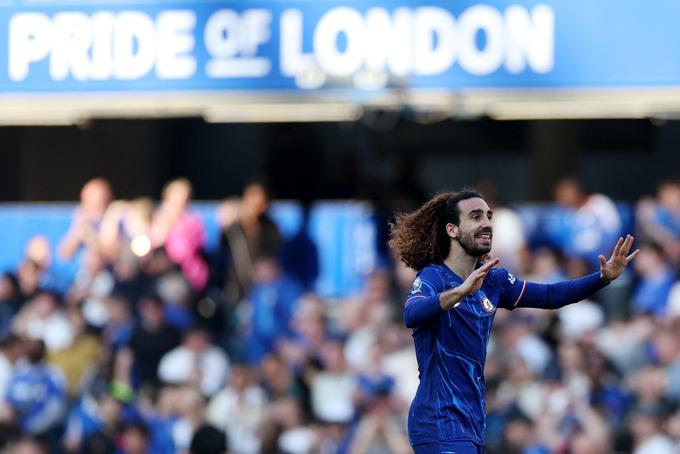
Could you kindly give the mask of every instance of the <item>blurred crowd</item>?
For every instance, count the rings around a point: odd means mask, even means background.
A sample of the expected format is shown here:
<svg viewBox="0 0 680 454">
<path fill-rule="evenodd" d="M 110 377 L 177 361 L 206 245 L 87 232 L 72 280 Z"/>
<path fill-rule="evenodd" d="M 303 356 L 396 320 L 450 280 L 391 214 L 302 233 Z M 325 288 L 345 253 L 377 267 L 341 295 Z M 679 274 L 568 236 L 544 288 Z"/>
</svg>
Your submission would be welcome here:
<svg viewBox="0 0 680 454">
<path fill-rule="evenodd" d="M 410 453 L 405 418 L 419 380 L 410 332 L 401 322 L 403 302 L 415 275 L 384 247 L 388 219 L 394 208 L 413 209 L 424 200 L 418 187 L 376 208 L 381 265 L 366 277 L 362 292 L 329 301 L 313 291 L 319 272 L 318 252 L 303 223 L 298 233 L 285 238 L 268 213 L 270 198 L 263 183 L 248 184 L 241 197 L 224 200 L 215 214 L 221 229 L 218 251 L 205 251 L 206 233 L 201 218 L 191 211 L 192 186 L 185 178 L 167 183 L 159 203 L 148 199 L 116 200 L 108 181 L 98 178 L 85 183 L 69 230 L 58 246 L 59 258 L 77 263 L 77 275 L 65 286 L 52 271 L 52 245 L 42 236 L 28 242 L 24 259 L 0 279 L 0 453 L 234 453 Z M 587 193 L 576 179 L 565 179 L 556 186 L 554 204 L 502 207 L 491 183 L 479 184 L 494 210 L 494 252 L 504 266 L 529 281 L 552 282 L 581 276 L 596 269 L 598 253 L 608 254 L 621 234 L 634 232 L 641 252 L 630 272 L 601 291 L 594 299 L 556 311 L 524 310 L 497 312 L 486 368 L 488 453 L 517 454 L 563 453 L 588 454 L 611 453 L 662 454 L 680 451 L 680 181 L 662 182 L 656 194 L 633 205 L 616 203 L 604 195 Z"/>
</svg>

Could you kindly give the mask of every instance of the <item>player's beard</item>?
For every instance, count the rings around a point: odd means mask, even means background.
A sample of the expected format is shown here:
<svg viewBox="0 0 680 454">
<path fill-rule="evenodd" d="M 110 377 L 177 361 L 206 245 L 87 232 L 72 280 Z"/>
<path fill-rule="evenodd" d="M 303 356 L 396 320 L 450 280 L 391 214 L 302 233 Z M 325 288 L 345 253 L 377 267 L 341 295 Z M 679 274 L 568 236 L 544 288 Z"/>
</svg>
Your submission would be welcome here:
<svg viewBox="0 0 680 454">
<path fill-rule="evenodd" d="M 487 254 L 491 251 L 491 241 L 488 246 L 481 246 L 476 244 L 475 239 L 475 234 L 484 232 L 485 230 L 482 230 L 474 232 L 465 232 L 457 239 L 462 249 L 469 255 L 475 257 L 481 257 Z M 486 230 L 490 233 L 490 230 Z"/>
</svg>

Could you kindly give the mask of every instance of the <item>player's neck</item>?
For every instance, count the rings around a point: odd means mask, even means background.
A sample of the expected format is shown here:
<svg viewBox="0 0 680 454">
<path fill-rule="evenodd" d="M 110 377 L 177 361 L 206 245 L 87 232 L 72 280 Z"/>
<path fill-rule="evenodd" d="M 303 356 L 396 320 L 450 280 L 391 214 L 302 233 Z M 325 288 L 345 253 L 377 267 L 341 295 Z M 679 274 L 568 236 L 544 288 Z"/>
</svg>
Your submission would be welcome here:
<svg viewBox="0 0 680 454">
<path fill-rule="evenodd" d="M 444 262 L 452 271 L 462 279 L 466 279 L 474 270 L 479 258 L 468 254 L 456 243 L 452 242 L 451 248 L 447 257 Z"/>
</svg>

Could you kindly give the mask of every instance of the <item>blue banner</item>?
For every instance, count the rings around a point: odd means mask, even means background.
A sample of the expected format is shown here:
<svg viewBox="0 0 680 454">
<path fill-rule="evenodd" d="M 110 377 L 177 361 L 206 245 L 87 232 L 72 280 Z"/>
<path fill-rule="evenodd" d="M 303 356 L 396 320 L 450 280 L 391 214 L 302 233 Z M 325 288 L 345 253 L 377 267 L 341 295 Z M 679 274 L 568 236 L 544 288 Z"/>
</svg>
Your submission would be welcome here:
<svg viewBox="0 0 680 454">
<path fill-rule="evenodd" d="M 612 0 L 586 1 L 563 0 L 541 1 L 375 1 L 359 0 L 329 1 L 159 1 L 73 1 L 35 2 L 10 0 L 0 3 L 0 93 L 163 91 L 305 91 L 352 90 L 354 94 L 396 88 L 442 88 L 446 89 L 528 87 L 621 87 L 680 86 L 680 3 L 676 0 L 659 0 L 648 2 Z"/>
</svg>

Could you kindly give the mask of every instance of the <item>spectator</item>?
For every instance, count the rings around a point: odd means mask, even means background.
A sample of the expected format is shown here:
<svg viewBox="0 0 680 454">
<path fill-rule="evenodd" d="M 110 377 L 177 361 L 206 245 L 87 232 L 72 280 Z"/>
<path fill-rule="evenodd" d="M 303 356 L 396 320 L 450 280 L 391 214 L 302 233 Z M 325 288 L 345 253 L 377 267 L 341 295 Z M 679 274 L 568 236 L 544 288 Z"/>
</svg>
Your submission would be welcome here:
<svg viewBox="0 0 680 454">
<path fill-rule="evenodd" d="M 341 327 L 347 336 L 345 347 L 345 356 L 351 367 L 358 370 L 368 367 L 370 362 L 369 355 L 365 354 L 376 340 L 379 330 L 387 324 L 392 317 L 392 307 L 389 303 L 390 297 L 390 285 L 389 280 L 385 272 L 379 271 L 371 274 L 366 281 L 365 289 L 359 297 L 352 297 L 343 303 L 341 317 L 342 323 Z"/>
<path fill-rule="evenodd" d="M 599 412 L 604 419 L 603 424 L 613 428 L 619 428 L 623 422 L 624 416 L 631 402 L 632 397 L 630 391 L 624 387 L 620 380 L 620 374 L 612 365 L 602 353 L 597 350 L 591 350 L 585 353 L 585 369 L 590 381 L 590 390 L 589 401 L 592 407 L 592 411 Z"/>
<path fill-rule="evenodd" d="M 294 281 L 284 274 L 278 261 L 272 257 L 262 257 L 254 262 L 254 283 L 248 294 L 252 315 L 250 327 L 248 360 L 252 363 L 259 363 L 264 356 L 274 351 L 279 341 L 292 335 L 290 324 L 299 299 L 302 294 L 302 290 L 298 283 Z"/>
<path fill-rule="evenodd" d="M 101 454 L 114 452 L 117 433 L 123 420 L 123 404 L 108 392 L 103 392 L 97 396 L 85 393 L 71 411 L 67 423 L 64 439 L 65 448 L 70 452 L 84 452 Z"/>
<path fill-rule="evenodd" d="M 548 247 L 541 247 L 534 250 L 532 261 L 533 265 L 530 271 L 530 280 L 545 283 L 553 283 L 568 279 L 564 273 L 562 262 L 563 261 L 559 251 Z"/>
<path fill-rule="evenodd" d="M 45 344 L 39 340 L 28 341 L 26 348 L 27 361 L 17 364 L 15 373 L 8 386 L 6 397 L 7 402 L 15 413 L 19 426 L 24 433 L 35 435 L 48 435 L 50 431 L 58 429 L 65 414 L 67 402 L 67 390 L 65 380 L 61 374 L 45 362 Z"/>
<path fill-rule="evenodd" d="M 548 384 L 537 379 L 533 374 L 531 369 L 523 359 L 515 354 L 510 354 L 504 358 L 506 370 L 504 380 L 500 383 L 498 391 L 498 398 L 501 400 L 500 405 L 507 408 L 516 407 L 529 418 L 537 419 L 544 410 L 548 404 L 549 389 Z"/>
<path fill-rule="evenodd" d="M 204 432 L 208 431 L 211 426 L 205 424 L 205 402 L 203 397 L 197 389 L 190 387 L 182 387 L 176 390 L 176 406 L 177 418 L 173 425 L 172 432 L 175 452 L 185 452 L 189 451 L 196 433 L 202 428 Z M 226 436 L 222 433 L 222 442 L 226 442 Z"/>
<path fill-rule="evenodd" d="M 218 211 L 218 222 L 222 228 L 221 239 L 221 253 L 226 265 L 225 290 L 226 298 L 230 304 L 235 304 L 247 294 L 254 279 L 254 263 L 261 257 L 277 257 L 282 241 L 280 232 L 267 213 L 269 202 L 269 197 L 263 184 L 257 183 L 251 183 L 244 189 L 241 201 L 236 207 L 236 216 L 233 215 L 233 202 L 225 201 Z"/>
<path fill-rule="evenodd" d="M 61 371 L 65 378 L 67 383 L 67 390 L 70 397 L 76 396 L 86 376 L 92 373 L 92 369 L 97 366 L 97 361 L 101 354 L 102 350 L 102 346 L 99 338 L 91 334 L 86 331 L 86 323 L 82 313 L 78 307 L 73 307 L 68 309 L 67 314 L 70 328 L 73 333 L 73 341 L 69 346 L 52 352 L 48 355 L 48 362 L 53 366 Z"/>
<path fill-rule="evenodd" d="M 227 454 L 227 444 L 225 434 L 221 431 L 210 425 L 203 425 L 194 433 L 189 450 L 190 454 Z"/>
<path fill-rule="evenodd" d="M 129 301 L 122 295 L 118 295 L 114 294 L 105 300 L 105 304 L 107 311 L 107 317 L 108 321 L 103 330 L 102 335 L 105 346 L 109 347 L 115 352 L 127 345 L 132 337 L 135 328 L 134 321 L 130 307 Z"/>
<path fill-rule="evenodd" d="M 158 368 L 158 377 L 165 383 L 178 385 L 182 384 L 195 386 L 206 396 L 214 396 L 222 387 L 229 374 L 229 359 L 223 350 L 211 344 L 209 333 L 203 328 L 194 328 L 185 334 L 181 345 L 169 351 L 161 358 Z"/>
<path fill-rule="evenodd" d="M 89 248 L 84 251 L 82 258 L 82 264 L 75 277 L 75 281 L 72 286 L 67 299 L 70 303 L 83 302 L 83 309 L 88 323 L 96 327 L 101 327 L 105 325 L 107 321 L 107 310 L 105 306 L 105 299 L 110 295 L 113 290 L 115 282 L 114 276 L 108 268 L 106 260 L 103 254 L 97 248 Z"/>
<path fill-rule="evenodd" d="M 153 213 L 153 202 L 147 198 L 139 198 L 128 201 L 119 200 L 110 204 L 102 220 L 99 238 L 100 249 L 110 262 L 115 262 L 120 254 L 128 251 L 137 256 L 142 257 L 149 253 L 152 245 L 149 236 Z"/>
<path fill-rule="evenodd" d="M 130 423 L 125 426 L 120 433 L 120 448 L 115 454 L 151 454 L 150 445 L 150 438 L 149 429 L 143 423 Z"/>
<path fill-rule="evenodd" d="M 36 235 L 31 238 L 26 245 L 25 254 L 25 260 L 26 260 L 36 265 L 39 272 L 39 287 L 43 289 L 60 293 L 66 290 L 65 284 L 61 275 L 60 277 L 52 266 L 52 247 L 48 238 L 42 235 Z"/>
<path fill-rule="evenodd" d="M 665 253 L 674 265 L 680 265 L 680 180 L 667 180 L 660 184 L 657 193 L 656 199 L 646 198 L 641 199 L 637 206 L 636 219 L 643 238 L 661 245 Z"/>
<path fill-rule="evenodd" d="M 266 357 L 261 364 L 262 386 L 265 391 L 270 402 L 282 397 L 291 397 L 295 399 L 306 408 L 308 399 L 306 385 L 296 377 L 293 371 L 279 356 L 273 354 Z"/>
<path fill-rule="evenodd" d="M 265 420 L 267 400 L 264 390 L 255 383 L 252 371 L 242 366 L 237 366 L 232 369 L 229 383 L 211 399 L 206 412 L 206 420 L 215 427 L 226 432 L 231 450 L 235 454 L 256 454 L 260 452 L 260 442 L 258 433 Z"/>
<path fill-rule="evenodd" d="M 192 185 L 187 179 L 181 178 L 169 182 L 163 190 L 161 204 L 154 214 L 149 234 L 152 248 L 163 247 L 171 260 L 179 265 L 183 273 L 195 291 L 200 292 L 205 288 L 208 278 L 208 266 L 203 257 L 203 248 L 205 241 L 205 232 L 203 224 L 199 217 L 188 210 L 192 192 Z"/>
<path fill-rule="evenodd" d="M 153 406 L 148 407 L 143 416 L 149 428 L 150 438 L 150 445 L 149 450 L 155 454 L 187 453 L 197 432 L 208 427 L 205 421 L 205 402 L 199 391 L 193 387 L 172 385 L 160 388 Z"/>
<path fill-rule="evenodd" d="M 95 246 L 98 242 L 99 231 L 103 217 L 109 205 L 113 199 L 113 193 L 109 184 L 104 178 L 96 178 L 87 182 L 80 191 L 80 204 L 76 210 L 70 227 L 67 233 L 60 243 L 59 250 L 61 257 L 65 259 L 71 259 L 82 246 Z"/>
<path fill-rule="evenodd" d="M 144 268 L 146 264 L 141 261 L 151 261 L 150 256 L 155 253 L 165 252 L 161 249 L 150 252 L 141 258 L 136 256 L 130 251 L 123 249 L 112 267 L 114 282 L 112 293 L 123 297 L 133 305 L 136 313 L 136 304 L 142 296 L 153 291 L 153 285 L 157 276 L 146 273 Z"/>
<path fill-rule="evenodd" d="M 634 265 L 635 270 L 639 274 L 641 278 L 635 290 L 632 301 L 632 309 L 634 313 L 646 313 L 651 314 L 656 317 L 663 317 L 666 313 L 668 302 L 669 293 L 676 279 L 673 270 L 665 258 L 661 249 L 653 243 L 648 243 L 641 248 L 640 254 Z"/>
<path fill-rule="evenodd" d="M 389 325 L 383 327 L 379 333 L 376 341 L 379 348 L 381 357 L 379 361 L 381 372 L 393 378 L 395 382 L 393 398 L 400 403 L 402 412 L 406 412 L 417 389 L 418 383 L 418 372 L 417 359 L 414 351 L 411 347 L 411 333 L 404 327 L 397 325 Z"/>
<path fill-rule="evenodd" d="M 619 320 L 614 321 L 600 331 L 596 336 L 596 340 L 598 347 L 609 360 L 613 363 L 616 368 L 624 373 L 629 373 L 643 367 L 649 360 L 646 350 L 646 344 L 651 338 L 654 329 L 654 321 L 649 317 L 636 317 L 629 323 Z"/>
<path fill-rule="evenodd" d="M 24 306 L 14 320 L 12 331 L 21 336 L 43 341 L 50 352 L 68 347 L 73 342 L 74 332 L 68 320 L 66 313 L 59 305 L 56 295 L 42 291 Z"/>
<path fill-rule="evenodd" d="M 191 304 L 193 296 L 193 292 L 190 284 L 181 272 L 172 267 L 156 276 L 154 281 L 151 285 L 152 291 L 156 293 L 162 300 L 164 304 L 164 310 L 168 324 L 182 330 L 188 329 L 193 323 L 193 314 Z"/>
<path fill-rule="evenodd" d="M 507 420 L 507 424 L 504 430 L 504 436 L 501 448 L 501 452 L 511 454 L 549 454 L 550 450 L 545 446 L 537 442 L 537 438 L 533 421 L 519 410 L 514 410 L 509 416 Z"/>
<path fill-rule="evenodd" d="M 382 345 L 375 343 L 371 351 L 370 357 L 372 361 L 372 366 L 358 375 L 356 396 L 355 401 L 361 415 L 353 430 L 349 431 L 351 439 L 346 451 L 350 453 L 376 452 L 409 453 L 411 449 L 405 431 L 406 422 L 401 411 L 400 403 L 394 396 L 395 380 L 382 372 L 380 368 L 383 357 Z"/>
<path fill-rule="evenodd" d="M 546 369 L 552 359 L 552 352 L 543 340 L 535 334 L 535 330 L 533 327 L 534 319 L 527 313 L 517 313 L 507 319 L 504 324 L 503 329 L 503 343 L 507 350 L 515 353 L 521 357 L 524 362 L 534 375 L 541 375 Z"/>
<path fill-rule="evenodd" d="M 612 200 L 602 194 L 589 194 L 584 191 L 580 182 L 573 178 L 563 178 L 555 187 L 555 199 L 558 209 L 549 224 L 553 242 L 568 256 L 583 258 L 593 266 L 598 262 L 597 255 L 613 246 L 622 231 L 622 222 L 617 207 Z"/>
<path fill-rule="evenodd" d="M 41 290 L 42 278 L 44 271 L 40 264 L 31 260 L 26 258 L 19 264 L 17 272 L 17 277 L 19 289 L 19 304 L 17 309 L 21 308 L 25 302 L 36 296 Z"/>
<path fill-rule="evenodd" d="M 278 339 L 277 348 L 288 364 L 298 367 L 302 366 L 306 360 L 310 359 L 320 361 L 322 347 L 328 338 L 327 325 L 324 302 L 314 294 L 308 293 L 301 296 L 298 302 L 297 307 L 290 322 L 290 329 L 292 333 L 292 337 L 285 339 Z"/>
<path fill-rule="evenodd" d="M 283 397 L 277 400 L 272 405 L 272 416 L 274 421 L 283 429 L 278 439 L 278 448 L 279 452 L 294 454 L 310 454 L 313 450 L 318 440 L 316 434 L 306 423 L 303 410 L 299 404 L 295 399 Z"/>
<path fill-rule="evenodd" d="M 670 400 L 676 402 L 680 402 L 680 349 L 678 323 L 676 322 L 669 328 L 657 330 L 654 334 L 652 346 L 656 359 L 665 369 L 666 381 L 666 397 Z"/>
<path fill-rule="evenodd" d="M 634 447 L 633 454 L 673 454 L 675 450 L 670 438 L 663 433 L 661 429 L 661 422 L 664 415 L 663 409 L 660 406 L 652 404 L 644 404 L 635 407 L 631 412 L 630 419 L 630 424 L 634 442 Z"/>
<path fill-rule="evenodd" d="M 314 377 L 311 383 L 311 402 L 314 416 L 321 421 L 336 423 L 349 423 L 354 416 L 355 411 L 352 398 L 357 386 L 356 378 L 346 365 L 342 344 L 337 341 L 328 341 L 324 347 L 323 357 L 324 369 Z"/>
<path fill-rule="evenodd" d="M 167 326 L 164 313 L 163 304 L 157 296 L 150 295 L 143 297 L 139 304 L 140 322 L 135 329 L 130 340 L 129 347 L 134 356 L 136 375 L 139 384 L 157 385 L 158 381 L 157 370 L 162 357 L 180 343 L 180 332 L 174 328 Z"/>
<path fill-rule="evenodd" d="M 181 399 L 179 395 L 182 391 L 183 387 L 173 386 L 165 386 L 154 390 L 152 397 L 151 404 L 144 410 L 144 418 L 149 430 L 149 451 L 155 454 L 173 454 L 176 450 L 175 428 L 179 420 L 179 404 Z"/>
<path fill-rule="evenodd" d="M 7 334 L 0 342 L 0 402 L 4 402 L 8 387 L 14 372 L 15 365 L 24 352 L 24 343 L 21 338 L 13 334 Z"/>
</svg>

